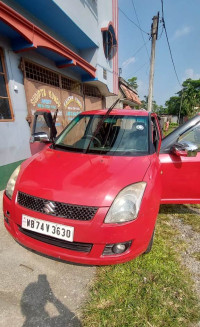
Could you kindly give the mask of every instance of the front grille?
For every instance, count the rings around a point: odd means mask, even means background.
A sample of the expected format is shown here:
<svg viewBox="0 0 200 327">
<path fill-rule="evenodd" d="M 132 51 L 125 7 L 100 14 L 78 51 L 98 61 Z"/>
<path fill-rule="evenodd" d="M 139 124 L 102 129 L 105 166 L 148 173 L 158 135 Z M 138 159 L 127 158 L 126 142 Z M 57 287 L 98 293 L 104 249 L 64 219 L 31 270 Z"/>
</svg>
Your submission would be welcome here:
<svg viewBox="0 0 200 327">
<path fill-rule="evenodd" d="M 79 206 L 77 205 L 68 204 L 60 202 L 48 201 L 48 200 L 36 197 L 20 192 L 18 192 L 18 198 L 17 200 L 19 204 L 20 205 L 28 209 L 38 212 L 51 215 L 54 216 L 59 217 L 76 220 L 87 221 L 91 220 L 97 212 L 98 208 L 96 207 Z M 48 204 L 50 204 L 50 210 L 49 213 L 46 207 L 44 206 Z"/>
<path fill-rule="evenodd" d="M 89 243 L 74 242 L 70 242 L 62 240 L 49 236 L 41 234 L 28 230 L 24 229 L 20 226 L 18 224 L 18 228 L 20 232 L 27 236 L 42 242 L 62 248 L 68 249 L 74 251 L 89 253 L 91 251 L 93 244 Z"/>
</svg>

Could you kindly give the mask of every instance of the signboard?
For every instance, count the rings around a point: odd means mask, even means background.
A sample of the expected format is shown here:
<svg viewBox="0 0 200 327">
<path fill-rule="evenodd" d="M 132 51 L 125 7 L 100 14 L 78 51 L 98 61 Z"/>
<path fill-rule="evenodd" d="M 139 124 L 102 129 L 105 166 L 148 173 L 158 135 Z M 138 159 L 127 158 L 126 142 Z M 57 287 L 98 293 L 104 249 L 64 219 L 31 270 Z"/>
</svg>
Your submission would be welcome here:
<svg viewBox="0 0 200 327">
<path fill-rule="evenodd" d="M 25 78 L 24 83 L 26 95 L 28 112 L 28 121 L 32 123 L 34 112 L 39 109 L 47 109 L 51 110 L 52 114 L 53 115 L 57 108 L 58 110 L 56 122 L 56 127 L 59 134 L 63 129 L 64 129 L 66 125 L 70 123 L 73 118 L 78 114 L 83 111 L 83 99 L 81 96 L 60 88 L 52 86 L 29 80 Z"/>
<path fill-rule="evenodd" d="M 63 105 L 64 109 L 65 117 L 65 121 L 69 123 L 72 120 L 80 113 L 83 111 L 83 99 L 82 97 L 71 93 L 71 95 L 70 96 L 68 91 L 62 90 Z"/>
</svg>

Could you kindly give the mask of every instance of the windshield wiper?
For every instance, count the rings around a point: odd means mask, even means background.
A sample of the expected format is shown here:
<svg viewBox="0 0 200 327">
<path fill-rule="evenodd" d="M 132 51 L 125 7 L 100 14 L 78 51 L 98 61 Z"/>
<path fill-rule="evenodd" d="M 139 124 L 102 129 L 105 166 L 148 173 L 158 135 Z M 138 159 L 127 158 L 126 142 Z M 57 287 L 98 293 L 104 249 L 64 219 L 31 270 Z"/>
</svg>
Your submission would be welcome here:
<svg viewBox="0 0 200 327">
<path fill-rule="evenodd" d="M 100 130 L 104 123 L 104 122 L 109 115 L 110 113 L 113 109 L 120 99 L 119 97 L 111 106 L 107 111 L 105 115 L 102 116 L 102 118 L 97 126 L 97 127 L 92 136 L 87 147 L 84 152 L 85 153 L 87 153 L 90 147 L 91 143 L 96 136 Z"/>
<path fill-rule="evenodd" d="M 53 146 L 53 150 L 54 149 L 58 148 L 63 149 L 67 151 L 68 149 L 65 145 L 59 144 L 54 144 Z"/>
</svg>

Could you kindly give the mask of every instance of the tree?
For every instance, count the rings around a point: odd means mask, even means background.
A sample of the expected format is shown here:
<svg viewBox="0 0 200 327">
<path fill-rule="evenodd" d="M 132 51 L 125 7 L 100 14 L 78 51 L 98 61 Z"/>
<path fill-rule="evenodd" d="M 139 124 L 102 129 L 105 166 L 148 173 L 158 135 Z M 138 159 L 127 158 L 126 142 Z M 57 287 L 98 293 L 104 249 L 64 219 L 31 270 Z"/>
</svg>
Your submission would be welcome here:
<svg viewBox="0 0 200 327">
<path fill-rule="evenodd" d="M 154 99 L 152 102 L 152 112 L 154 112 L 158 114 L 162 114 L 164 113 L 165 115 L 166 111 L 166 107 L 165 109 L 162 105 L 159 106 Z M 141 103 L 141 108 L 146 109 L 147 111 L 148 105 L 148 96 L 144 96 L 144 100 L 141 101 L 142 105 Z"/>
<path fill-rule="evenodd" d="M 178 96 L 172 96 L 174 97 L 170 97 L 170 99 L 166 101 L 165 105 L 167 106 L 167 113 L 173 115 L 178 115 L 180 107 L 181 98 Z"/>
<path fill-rule="evenodd" d="M 197 80 L 188 79 L 183 82 L 182 87 L 183 87 L 181 91 L 177 92 L 178 96 L 174 96 L 169 99 L 166 103 L 168 113 L 171 114 L 179 116 L 180 115 L 181 117 L 186 116 L 190 117 L 190 116 L 194 115 L 196 109 L 200 108 L 200 79 L 198 80 Z"/>
<path fill-rule="evenodd" d="M 136 90 L 138 89 L 137 78 L 138 77 L 133 77 L 129 79 L 128 78 L 128 82 L 130 86 Z"/>
<path fill-rule="evenodd" d="M 141 101 L 141 108 L 146 109 L 147 111 L 148 103 L 148 96 L 144 96 L 144 100 Z"/>
</svg>

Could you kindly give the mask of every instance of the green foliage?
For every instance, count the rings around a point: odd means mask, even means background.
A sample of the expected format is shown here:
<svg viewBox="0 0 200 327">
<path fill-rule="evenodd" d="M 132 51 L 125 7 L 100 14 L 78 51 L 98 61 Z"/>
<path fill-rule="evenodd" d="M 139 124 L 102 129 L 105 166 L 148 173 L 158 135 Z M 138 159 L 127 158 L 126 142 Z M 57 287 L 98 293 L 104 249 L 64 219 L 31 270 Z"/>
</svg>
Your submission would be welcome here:
<svg viewBox="0 0 200 327">
<path fill-rule="evenodd" d="M 146 109 L 147 111 L 148 105 L 148 96 L 144 96 L 144 100 L 141 101 L 141 108 Z"/>
<path fill-rule="evenodd" d="M 133 77 L 129 79 L 128 78 L 128 82 L 130 86 L 136 90 L 138 89 L 137 78 L 138 77 Z"/>
<path fill-rule="evenodd" d="M 178 116 L 180 108 L 181 98 L 182 97 L 174 96 L 172 97 L 170 97 L 170 98 L 165 104 L 167 108 L 167 113 L 172 115 L 176 115 Z M 182 108 L 182 112 L 183 114 L 183 110 Z"/>
<path fill-rule="evenodd" d="M 185 244 L 176 237 L 178 232 L 170 223 L 171 210 L 168 206 L 162 207 L 157 222 L 154 245 L 151 254 L 141 256 L 132 261 L 119 265 L 103 267 L 98 267 L 98 275 L 96 281 L 92 286 L 91 291 L 91 297 L 85 309 L 83 322 L 83 326 L 91 327 L 95 326 L 126 327 L 137 327 L 152 326 L 161 327 L 165 326 L 176 327 L 187 327 L 198 321 L 200 317 L 199 313 L 198 300 L 192 290 L 193 289 L 190 277 L 187 271 L 180 263 L 180 252 L 185 250 Z M 181 215 L 188 215 L 189 209 L 181 207 Z"/>
<path fill-rule="evenodd" d="M 176 127 L 175 128 L 179 126 L 178 123 L 170 123 L 171 128 L 172 127 Z"/>
<path fill-rule="evenodd" d="M 152 112 L 154 112 L 158 114 L 166 114 L 166 108 L 164 108 L 161 104 L 160 106 L 156 103 L 157 102 L 153 100 L 152 103 Z M 144 100 L 141 101 L 142 105 L 141 103 L 141 108 L 146 109 L 147 111 L 148 105 L 148 96 L 144 96 Z"/>
<path fill-rule="evenodd" d="M 169 99 L 166 103 L 167 109 L 168 114 L 178 115 L 179 117 L 179 113 L 180 111 L 180 116 L 186 116 L 190 117 L 194 115 L 195 114 L 196 108 L 200 108 L 200 79 L 198 80 L 197 80 L 188 79 L 183 82 L 182 86 L 182 90 L 178 92 L 178 96 L 174 96 Z M 181 106 L 181 112 L 180 109 L 180 104 Z"/>
</svg>

